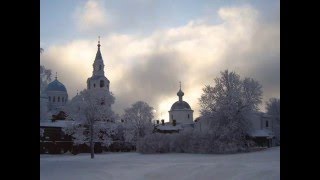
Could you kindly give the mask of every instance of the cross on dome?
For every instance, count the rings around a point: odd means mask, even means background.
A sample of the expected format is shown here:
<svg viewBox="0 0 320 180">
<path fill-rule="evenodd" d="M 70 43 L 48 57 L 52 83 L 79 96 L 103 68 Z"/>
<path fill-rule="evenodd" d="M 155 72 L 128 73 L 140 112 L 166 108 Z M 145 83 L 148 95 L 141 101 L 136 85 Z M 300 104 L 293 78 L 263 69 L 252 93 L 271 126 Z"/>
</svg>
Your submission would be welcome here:
<svg viewBox="0 0 320 180">
<path fill-rule="evenodd" d="M 184 93 L 181 89 L 181 81 L 179 81 L 180 87 L 179 92 L 178 90 L 177 96 L 179 97 L 179 101 L 182 101 L 182 96 L 184 96 Z"/>
<path fill-rule="evenodd" d="M 98 46 L 97 44 L 98 48 L 100 48 L 101 44 L 100 46 L 100 36 L 98 36 Z"/>
</svg>

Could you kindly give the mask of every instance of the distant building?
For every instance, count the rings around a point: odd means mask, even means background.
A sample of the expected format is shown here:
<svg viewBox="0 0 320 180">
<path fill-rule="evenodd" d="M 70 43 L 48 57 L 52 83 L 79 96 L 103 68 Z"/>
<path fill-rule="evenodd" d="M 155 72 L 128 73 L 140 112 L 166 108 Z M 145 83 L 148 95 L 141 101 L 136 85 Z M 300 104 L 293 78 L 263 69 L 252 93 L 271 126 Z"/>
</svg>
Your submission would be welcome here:
<svg viewBox="0 0 320 180">
<path fill-rule="evenodd" d="M 270 116 L 265 113 L 261 112 L 257 112 L 252 114 L 253 115 L 249 117 L 250 123 L 251 121 L 252 128 L 250 132 L 248 132 L 248 137 L 254 141 L 258 146 L 262 146 L 267 147 L 275 146 L 276 144 L 274 133 L 273 123 Z M 198 117 L 195 121 L 195 129 L 199 131 L 206 131 L 210 128 L 209 127 L 206 121 L 202 121 L 202 117 Z"/>
<path fill-rule="evenodd" d="M 169 122 L 165 124 L 163 119 L 161 124 L 160 125 L 158 120 L 155 126 L 155 130 L 156 132 L 165 133 L 173 133 L 178 132 L 182 130 L 188 129 L 192 129 L 194 128 L 193 115 L 193 111 L 190 106 L 187 102 L 183 101 L 184 92 L 181 89 L 181 82 L 180 84 L 180 88 L 178 92 L 177 91 L 177 96 L 180 98 L 170 107 L 172 108 L 168 111 L 169 113 Z"/>
<path fill-rule="evenodd" d="M 272 120 L 270 116 L 265 113 L 261 112 L 256 112 L 251 118 L 252 126 L 252 130 L 253 131 L 249 132 L 249 136 L 260 146 L 269 146 L 267 147 L 275 146 L 276 144 L 274 132 L 274 125 Z"/>
<path fill-rule="evenodd" d="M 44 93 L 45 93 L 48 99 L 48 110 L 51 111 L 57 111 L 67 103 L 68 99 L 68 94 L 65 86 L 59 81 L 58 80 L 57 76 L 56 74 L 55 80 L 48 84 L 48 85 Z"/>
<path fill-rule="evenodd" d="M 187 102 L 183 101 L 184 92 L 181 89 L 181 85 L 180 83 L 180 88 L 178 92 L 177 91 L 177 96 L 179 97 L 178 101 L 177 101 L 172 105 L 170 110 L 169 113 L 169 122 L 173 124 L 173 120 L 176 120 L 176 123 L 179 124 L 188 124 L 193 123 L 193 111 L 190 106 Z"/>
</svg>

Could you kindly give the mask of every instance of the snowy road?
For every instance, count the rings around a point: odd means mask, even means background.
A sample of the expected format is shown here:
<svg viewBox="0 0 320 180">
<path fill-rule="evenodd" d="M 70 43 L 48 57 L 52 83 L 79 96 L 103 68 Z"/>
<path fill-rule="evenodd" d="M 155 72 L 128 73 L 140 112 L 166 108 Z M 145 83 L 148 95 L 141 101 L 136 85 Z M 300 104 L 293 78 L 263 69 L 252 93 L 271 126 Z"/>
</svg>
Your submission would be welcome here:
<svg viewBox="0 0 320 180">
<path fill-rule="evenodd" d="M 187 154 L 157 154 L 145 155 L 137 153 L 115 153 L 97 154 L 94 160 L 91 160 L 89 154 L 81 154 L 74 156 L 69 154 L 61 155 L 40 155 L 40 174 L 41 180 L 131 180 L 181 180 L 232 180 L 275 180 L 280 179 L 280 147 L 275 147 L 263 151 L 257 152 L 226 155 Z"/>
</svg>

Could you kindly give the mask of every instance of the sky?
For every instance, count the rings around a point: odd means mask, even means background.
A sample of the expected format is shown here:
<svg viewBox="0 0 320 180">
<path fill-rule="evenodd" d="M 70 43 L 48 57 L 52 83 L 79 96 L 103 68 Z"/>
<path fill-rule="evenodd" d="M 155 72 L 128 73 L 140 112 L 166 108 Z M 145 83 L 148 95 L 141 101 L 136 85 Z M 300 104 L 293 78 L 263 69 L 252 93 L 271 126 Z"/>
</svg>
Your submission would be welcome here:
<svg viewBox="0 0 320 180">
<path fill-rule="evenodd" d="M 264 111 L 265 102 L 272 97 L 280 98 L 280 0 L 274 0 L 176 0 L 67 0 L 40 0 L 40 47 L 44 48 L 44 52 L 40 57 L 40 64 L 52 70 L 53 74 L 57 71 L 59 81 L 66 86 L 70 98 L 74 97 L 77 92 L 86 88 L 86 79 L 92 75 L 92 67 L 97 49 L 98 36 L 101 36 L 101 52 L 104 60 L 106 77 L 110 80 L 110 89 L 117 98 L 112 110 L 121 115 L 124 109 L 129 107 L 137 101 L 141 100 L 146 102 L 156 110 L 155 118 L 169 120 L 168 112 L 173 103 L 178 100 L 179 81 L 181 81 L 184 94 L 183 100 L 189 103 L 194 112 L 194 118 L 199 117 L 199 99 L 205 85 L 214 86 L 214 79 L 219 77 L 221 71 L 228 70 L 237 72 L 241 77 L 250 77 L 260 82 L 263 90 L 263 102 L 260 107 Z"/>
</svg>

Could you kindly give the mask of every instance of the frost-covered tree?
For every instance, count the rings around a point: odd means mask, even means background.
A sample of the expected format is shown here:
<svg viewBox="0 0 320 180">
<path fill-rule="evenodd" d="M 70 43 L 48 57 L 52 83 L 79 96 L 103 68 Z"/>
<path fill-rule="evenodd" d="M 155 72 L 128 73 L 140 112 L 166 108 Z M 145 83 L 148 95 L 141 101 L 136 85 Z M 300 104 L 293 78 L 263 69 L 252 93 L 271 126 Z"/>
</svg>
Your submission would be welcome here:
<svg viewBox="0 0 320 180">
<path fill-rule="evenodd" d="M 41 65 L 40 66 L 40 93 L 42 93 L 44 91 L 48 84 L 51 80 L 51 71 L 50 69 L 46 69 L 45 66 Z M 40 48 L 40 54 L 42 54 L 44 50 L 42 49 L 44 48 Z"/>
<path fill-rule="evenodd" d="M 152 132 L 153 128 L 152 120 L 154 116 L 153 113 L 153 108 L 149 106 L 146 102 L 140 101 L 139 101 L 135 103 L 129 108 L 125 109 L 125 113 L 123 115 L 122 119 L 124 120 L 125 128 L 125 140 L 135 145 L 136 145 L 137 140 Z"/>
<path fill-rule="evenodd" d="M 44 92 L 44 91 L 49 83 L 50 81 L 51 83 L 51 71 L 50 69 L 46 69 L 45 66 L 40 65 L 40 93 Z"/>
<path fill-rule="evenodd" d="M 238 151 L 239 150 L 247 145 L 246 135 L 251 130 L 251 123 L 248 118 L 254 111 L 258 110 L 258 105 L 261 103 L 262 95 L 261 85 L 256 81 L 250 78 L 246 78 L 241 80 L 239 75 L 234 72 L 225 71 L 221 73 L 221 77 L 216 78 L 214 87 L 208 85 L 203 89 L 203 93 L 200 99 L 200 104 L 201 108 L 200 112 L 202 116 L 201 121 L 204 121 L 209 127 L 207 133 L 213 137 L 215 145 L 217 151 L 224 152 Z"/>
<path fill-rule="evenodd" d="M 276 139 L 276 142 L 279 146 L 280 144 L 280 99 L 276 98 L 270 98 L 268 102 L 266 102 L 266 104 L 267 114 L 270 115 L 271 120 L 273 125 L 273 131 L 275 135 Z"/>
<path fill-rule="evenodd" d="M 111 108 L 111 104 L 113 104 L 115 99 L 112 93 L 108 93 L 104 91 L 93 91 L 83 90 L 66 105 L 65 110 L 67 112 L 69 120 L 74 120 L 75 123 L 65 129 L 66 134 L 72 135 L 75 144 L 81 144 L 88 143 L 90 144 L 91 158 L 94 158 L 94 142 L 100 142 L 104 145 L 107 146 L 111 144 L 111 134 L 115 132 L 114 124 L 116 115 L 114 113 Z"/>
<path fill-rule="evenodd" d="M 46 69 L 44 66 L 40 65 L 40 99 L 40 119 L 44 119 L 48 118 L 48 114 L 47 103 L 45 99 L 43 98 L 46 96 L 44 91 L 51 80 L 51 71 L 50 69 Z M 40 47 L 40 53 L 44 52 L 43 51 L 42 47 L 41 49 Z"/>
</svg>

